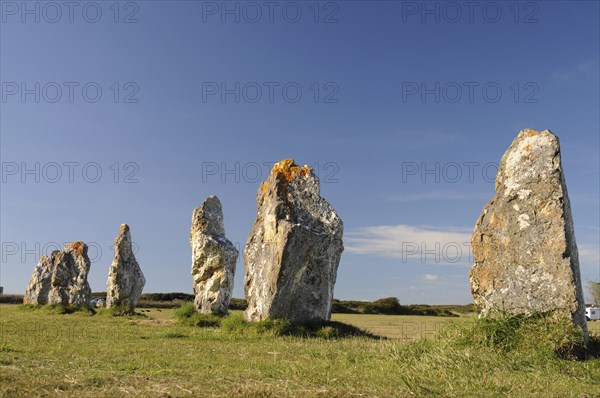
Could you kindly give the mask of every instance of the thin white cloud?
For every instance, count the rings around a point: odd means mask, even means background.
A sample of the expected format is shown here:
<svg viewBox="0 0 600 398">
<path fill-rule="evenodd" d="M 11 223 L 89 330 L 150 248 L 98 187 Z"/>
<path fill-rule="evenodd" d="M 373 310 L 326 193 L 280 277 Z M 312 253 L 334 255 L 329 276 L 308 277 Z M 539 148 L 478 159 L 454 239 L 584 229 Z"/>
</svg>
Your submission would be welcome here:
<svg viewBox="0 0 600 398">
<path fill-rule="evenodd" d="M 426 264 L 445 264 L 463 265 L 472 263 L 472 258 L 470 246 L 471 231 L 463 228 L 448 227 L 444 228 L 428 226 L 414 226 L 401 224 L 399 225 L 387 225 L 358 228 L 346 234 L 346 249 L 349 253 L 374 255 L 396 259 L 400 259 L 403 262 L 420 262 Z"/>
<path fill-rule="evenodd" d="M 426 281 L 433 281 L 437 280 L 439 276 L 437 274 L 433 274 L 427 273 L 423 275 L 423 279 Z"/>
<path fill-rule="evenodd" d="M 596 83 L 599 81 L 600 67 L 600 57 L 596 57 L 578 64 L 567 70 L 560 71 L 552 74 L 552 78 L 559 80 L 570 85 L 582 84 L 583 83 Z"/>
<path fill-rule="evenodd" d="M 473 260 L 470 242 L 472 233 L 471 229 L 452 227 L 416 226 L 402 224 L 398 225 L 389 225 L 371 226 L 354 229 L 345 234 L 345 250 L 350 253 L 365 255 L 374 255 L 399 260 L 405 263 L 420 263 L 432 265 L 471 265 Z M 579 261 L 582 268 L 593 269 L 600 267 L 600 251 L 597 245 L 578 243 Z"/>
</svg>

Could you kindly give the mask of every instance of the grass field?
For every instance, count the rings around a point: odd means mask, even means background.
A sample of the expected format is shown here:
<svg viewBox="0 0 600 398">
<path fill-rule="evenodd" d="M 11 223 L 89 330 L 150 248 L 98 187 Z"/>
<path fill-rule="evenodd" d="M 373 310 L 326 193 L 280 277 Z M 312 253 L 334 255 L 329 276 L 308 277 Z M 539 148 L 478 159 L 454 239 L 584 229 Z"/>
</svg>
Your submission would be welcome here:
<svg viewBox="0 0 600 398">
<path fill-rule="evenodd" d="M 334 339 L 225 334 L 217 329 L 178 325 L 173 320 L 173 310 L 144 310 L 145 317 L 115 317 L 105 314 L 92 316 L 80 313 L 62 315 L 19 310 L 17 305 L 0 305 L 0 396 L 61 396 L 74 397 L 127 396 L 173 397 L 178 396 L 253 396 L 270 397 L 303 396 L 342 397 L 440 396 L 451 397 L 600 397 L 600 360 L 570 361 L 525 349 L 506 352 L 477 346 L 457 346 L 434 336 L 448 322 L 466 324 L 473 321 L 470 317 L 453 318 L 348 314 L 335 314 L 334 320 L 351 324 L 390 339 L 359 337 Z M 600 333 L 600 321 L 589 324 L 594 333 Z"/>
</svg>

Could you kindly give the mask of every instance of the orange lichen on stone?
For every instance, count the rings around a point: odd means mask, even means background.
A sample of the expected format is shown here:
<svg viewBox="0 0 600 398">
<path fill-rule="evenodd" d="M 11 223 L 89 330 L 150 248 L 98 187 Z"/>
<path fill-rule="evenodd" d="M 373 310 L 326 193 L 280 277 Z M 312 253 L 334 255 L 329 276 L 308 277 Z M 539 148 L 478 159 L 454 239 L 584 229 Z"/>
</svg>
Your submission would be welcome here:
<svg viewBox="0 0 600 398">
<path fill-rule="evenodd" d="M 531 151 L 531 147 L 530 144 L 527 144 L 525 148 L 524 147 L 524 151 L 529 152 Z"/>
<path fill-rule="evenodd" d="M 71 244 L 71 249 L 77 252 L 78 255 L 81 256 L 83 255 L 83 251 L 84 243 L 80 241 L 78 241 Z"/>
<path fill-rule="evenodd" d="M 266 181 L 262 183 L 260 188 L 262 193 L 263 197 L 267 195 L 268 191 L 268 185 L 267 181 Z"/>
<path fill-rule="evenodd" d="M 311 174 L 312 170 L 309 166 L 305 165 L 302 167 L 296 165 L 293 159 L 284 159 L 274 165 L 272 172 L 278 176 L 282 176 L 287 183 L 291 182 L 296 175 L 306 176 Z"/>
<path fill-rule="evenodd" d="M 540 133 L 539 132 L 535 130 L 529 129 L 524 129 L 523 132 L 526 135 L 531 137 L 536 135 Z"/>
</svg>

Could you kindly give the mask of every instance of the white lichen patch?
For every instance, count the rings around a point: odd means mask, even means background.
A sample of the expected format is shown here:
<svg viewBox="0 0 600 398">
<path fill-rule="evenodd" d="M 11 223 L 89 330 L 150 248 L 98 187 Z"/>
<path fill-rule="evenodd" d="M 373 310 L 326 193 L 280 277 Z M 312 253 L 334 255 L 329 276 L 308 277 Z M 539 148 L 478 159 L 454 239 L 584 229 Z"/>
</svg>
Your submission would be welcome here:
<svg viewBox="0 0 600 398">
<path fill-rule="evenodd" d="M 525 189 L 521 189 L 517 192 L 518 198 L 522 200 L 523 199 L 527 199 L 528 198 L 530 193 L 531 193 L 531 190 Z"/>
<path fill-rule="evenodd" d="M 530 225 L 529 220 L 529 216 L 526 214 L 522 214 L 518 216 L 518 221 L 520 230 L 521 230 L 529 226 Z"/>
<path fill-rule="evenodd" d="M 533 130 L 525 129 L 519 135 L 512 145 L 506 156 L 504 167 L 504 183 L 505 189 L 504 196 L 510 195 L 512 191 L 519 189 L 523 180 L 530 178 L 539 173 L 539 168 L 543 164 L 538 164 L 540 160 L 536 155 L 542 148 L 546 148 L 552 145 L 554 140 L 553 136 L 546 131 L 539 133 Z M 530 166 L 524 167 L 524 163 L 530 163 Z"/>
</svg>

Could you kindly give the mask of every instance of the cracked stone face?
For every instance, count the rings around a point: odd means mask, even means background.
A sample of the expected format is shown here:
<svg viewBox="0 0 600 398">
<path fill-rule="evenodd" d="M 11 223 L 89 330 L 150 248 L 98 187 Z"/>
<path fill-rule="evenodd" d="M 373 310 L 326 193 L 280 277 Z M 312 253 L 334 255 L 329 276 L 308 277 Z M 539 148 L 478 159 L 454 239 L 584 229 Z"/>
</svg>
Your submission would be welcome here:
<svg viewBox="0 0 600 398">
<path fill-rule="evenodd" d="M 199 312 L 221 314 L 227 313 L 233 289 L 235 269 L 239 252 L 232 243 L 225 236 L 224 221 L 221 203 L 216 196 L 211 196 L 193 211 L 190 239 L 190 243 L 192 250 L 192 273 L 194 284 L 195 299 L 194 303 Z"/>
<path fill-rule="evenodd" d="M 496 181 L 496 194 L 484 208 L 476 224 L 471 241 L 475 262 L 469 273 L 472 294 L 482 316 L 493 316 L 501 312 L 513 314 L 552 313 L 567 317 L 576 325 L 581 326 L 587 337 L 587 327 L 577 248 L 574 233 L 569 199 L 561 162 L 559 139 L 549 131 L 539 132 L 527 129 L 520 132 L 501 159 Z"/>
<path fill-rule="evenodd" d="M 333 208 L 320 195 L 319 180 L 308 166 L 300 167 L 289 159 L 276 163 L 268 178 L 259 188 L 257 196 L 257 216 L 245 247 L 245 290 L 248 303 L 245 318 L 250 321 L 258 321 L 270 318 L 287 318 L 294 322 L 303 322 L 315 320 L 329 320 L 337 271 L 343 247 L 343 223 Z"/>
<path fill-rule="evenodd" d="M 119 233 L 114 242 L 114 258 L 109 270 L 107 285 L 107 292 L 106 307 L 113 307 L 119 305 L 128 306 L 132 311 L 136 307 L 146 281 L 144 276 L 133 252 L 130 228 L 127 224 L 122 224 Z"/>
<path fill-rule="evenodd" d="M 87 254 L 88 246 L 82 242 L 78 241 L 66 245 L 62 250 L 52 252 L 50 257 L 42 256 L 35 269 L 24 296 L 23 304 L 58 304 L 66 306 L 77 306 L 89 304 L 91 293 L 87 278 L 91 264 Z"/>
</svg>

